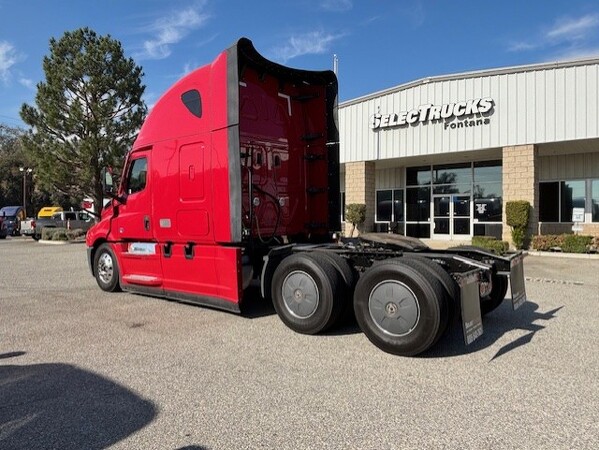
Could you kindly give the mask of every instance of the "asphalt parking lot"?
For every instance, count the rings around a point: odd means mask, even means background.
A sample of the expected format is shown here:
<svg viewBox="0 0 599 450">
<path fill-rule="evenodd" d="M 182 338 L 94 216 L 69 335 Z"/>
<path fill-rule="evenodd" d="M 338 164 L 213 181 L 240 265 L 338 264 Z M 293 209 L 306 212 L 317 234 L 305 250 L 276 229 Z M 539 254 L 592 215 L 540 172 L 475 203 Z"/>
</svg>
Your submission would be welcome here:
<svg viewBox="0 0 599 450">
<path fill-rule="evenodd" d="M 374 347 L 354 325 L 320 337 L 294 334 L 281 323 L 271 306 L 255 298 L 243 316 L 131 294 L 108 294 L 101 291 L 88 271 L 84 244 L 49 246 L 22 238 L 0 240 L 0 449 L 98 449 L 103 448 L 144 449 L 401 449 L 406 448 L 575 449 L 598 448 L 599 420 L 599 260 L 529 257 L 524 260 L 529 302 L 514 314 L 508 301 L 484 320 L 484 336 L 465 349 L 458 329 L 450 333 L 437 346 L 418 358 L 405 358 L 389 355 Z"/>
</svg>

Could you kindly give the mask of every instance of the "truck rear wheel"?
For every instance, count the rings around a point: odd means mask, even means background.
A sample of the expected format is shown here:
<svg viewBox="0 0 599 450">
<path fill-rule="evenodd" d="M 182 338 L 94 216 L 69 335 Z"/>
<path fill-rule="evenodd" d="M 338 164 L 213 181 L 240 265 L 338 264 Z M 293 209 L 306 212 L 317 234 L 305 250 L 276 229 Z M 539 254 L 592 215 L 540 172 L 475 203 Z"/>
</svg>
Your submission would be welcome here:
<svg viewBox="0 0 599 450">
<path fill-rule="evenodd" d="M 405 253 L 403 258 L 415 259 L 427 265 L 428 269 L 432 271 L 440 282 L 446 295 L 446 298 L 448 302 L 448 321 L 450 324 L 454 322 L 459 318 L 461 306 L 460 302 L 461 298 L 461 294 L 460 287 L 451 275 L 438 263 L 428 258 L 410 253 Z"/>
<path fill-rule="evenodd" d="M 119 280 L 119 270 L 117 260 L 109 244 L 104 243 L 97 248 L 94 258 L 94 272 L 97 283 L 102 290 L 109 292 L 117 292 L 121 290 Z"/>
<path fill-rule="evenodd" d="M 403 356 L 412 356 L 420 353 L 431 347 L 441 334 L 444 297 L 439 282 L 430 282 L 431 275 L 414 266 L 405 264 L 398 260 L 393 260 L 374 265 L 361 277 L 356 286 L 354 297 L 354 307 L 357 321 L 363 331 L 371 342 L 385 352 Z"/>
<path fill-rule="evenodd" d="M 449 276 L 439 265 L 432 261 L 422 257 L 406 257 L 404 254 L 404 257 L 391 259 L 390 262 L 408 265 L 426 276 L 432 287 L 439 302 L 440 310 L 440 325 L 432 345 L 438 341 L 447 328 L 450 315 L 450 308 L 452 308 L 453 301 L 452 294 L 445 288 L 444 284 L 441 280 L 442 277 L 441 272 Z"/>
<path fill-rule="evenodd" d="M 481 313 L 483 316 L 491 312 L 500 306 L 504 299 L 506 295 L 508 287 L 508 279 L 506 276 L 502 275 L 493 274 L 492 279 L 492 289 L 490 295 L 486 297 L 481 298 L 480 301 Z"/>
<path fill-rule="evenodd" d="M 327 260 L 319 255 L 313 255 L 306 253 L 297 253 L 289 256 L 282 261 L 276 269 L 273 275 L 272 288 L 272 298 L 274 307 L 282 321 L 294 331 L 305 334 L 314 334 L 324 331 L 332 325 L 337 318 L 341 309 L 343 299 L 338 298 L 337 294 L 339 287 L 339 274 Z"/>
<path fill-rule="evenodd" d="M 336 297 L 341 303 L 341 310 L 338 317 L 333 325 L 349 323 L 354 320 L 353 301 L 353 293 L 356 282 L 356 276 L 350 265 L 346 259 L 336 253 L 328 251 L 316 250 L 310 255 L 317 255 L 325 258 L 331 263 L 340 276 L 339 289 Z"/>
</svg>

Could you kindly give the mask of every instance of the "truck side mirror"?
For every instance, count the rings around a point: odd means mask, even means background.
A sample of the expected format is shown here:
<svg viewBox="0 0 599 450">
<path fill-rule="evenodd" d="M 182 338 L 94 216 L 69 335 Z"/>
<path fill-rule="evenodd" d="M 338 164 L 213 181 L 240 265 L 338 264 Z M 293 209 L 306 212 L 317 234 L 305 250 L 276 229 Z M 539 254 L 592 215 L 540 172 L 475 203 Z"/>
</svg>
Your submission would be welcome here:
<svg viewBox="0 0 599 450">
<path fill-rule="evenodd" d="M 111 168 L 103 168 L 101 174 L 102 183 L 103 191 L 106 195 L 113 196 L 114 192 L 114 187 Z"/>
</svg>

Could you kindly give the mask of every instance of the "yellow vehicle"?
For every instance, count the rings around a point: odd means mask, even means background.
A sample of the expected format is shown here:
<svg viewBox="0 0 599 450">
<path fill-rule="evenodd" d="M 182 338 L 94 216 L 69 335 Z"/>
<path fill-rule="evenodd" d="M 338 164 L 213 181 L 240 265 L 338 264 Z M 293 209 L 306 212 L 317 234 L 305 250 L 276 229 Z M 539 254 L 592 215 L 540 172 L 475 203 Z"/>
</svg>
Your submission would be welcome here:
<svg viewBox="0 0 599 450">
<path fill-rule="evenodd" d="M 38 213 L 37 217 L 38 219 L 45 218 L 51 218 L 54 213 L 63 211 L 63 208 L 58 206 L 53 206 L 51 207 L 42 207 Z"/>
</svg>

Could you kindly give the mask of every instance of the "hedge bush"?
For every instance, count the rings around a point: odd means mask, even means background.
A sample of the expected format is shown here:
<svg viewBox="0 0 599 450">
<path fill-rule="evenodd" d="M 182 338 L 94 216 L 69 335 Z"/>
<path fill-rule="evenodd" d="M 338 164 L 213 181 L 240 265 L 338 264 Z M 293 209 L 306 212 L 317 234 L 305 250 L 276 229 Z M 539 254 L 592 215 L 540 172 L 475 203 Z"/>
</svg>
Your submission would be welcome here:
<svg viewBox="0 0 599 450">
<path fill-rule="evenodd" d="M 510 201 L 506 203 L 506 222 L 508 226 L 515 227 L 528 227 L 530 204 L 528 201 L 518 200 L 520 201 Z"/>
<path fill-rule="evenodd" d="M 532 249 L 540 251 L 549 251 L 553 248 L 557 247 L 561 249 L 564 243 L 564 237 L 567 235 L 537 235 L 533 237 L 532 244 Z"/>
<path fill-rule="evenodd" d="M 474 236 L 472 239 L 472 245 L 483 248 L 493 253 L 498 255 L 502 255 L 506 253 L 509 248 L 509 243 L 505 241 L 498 240 L 494 237 L 488 236 Z"/>
<path fill-rule="evenodd" d="M 353 203 L 346 206 L 345 218 L 346 222 L 352 223 L 352 228 L 351 232 L 350 237 L 352 237 L 356 227 L 364 223 L 366 216 L 366 205 Z"/>
<path fill-rule="evenodd" d="M 586 253 L 591 245 L 593 241 L 593 237 L 584 235 L 565 235 L 564 242 L 562 247 L 562 251 L 570 253 Z"/>
<path fill-rule="evenodd" d="M 506 222 L 512 229 L 512 239 L 514 246 L 518 249 L 524 248 L 527 237 L 527 231 L 529 219 L 530 207 L 530 203 L 527 201 L 520 200 L 518 201 L 510 201 L 506 203 Z"/>
<path fill-rule="evenodd" d="M 62 241 L 69 241 L 78 240 L 85 236 L 86 232 L 84 230 L 80 229 L 67 230 L 66 228 L 42 228 L 41 240 Z"/>
<path fill-rule="evenodd" d="M 561 235 L 541 235 L 533 237 L 532 245 L 533 249 L 540 251 L 548 251 L 554 248 L 560 248 L 563 252 L 574 253 L 587 253 L 596 240 L 593 236 L 568 234 L 563 234 Z"/>
</svg>

